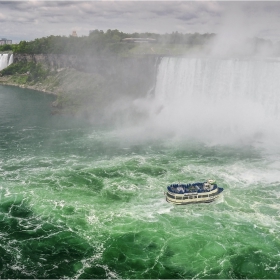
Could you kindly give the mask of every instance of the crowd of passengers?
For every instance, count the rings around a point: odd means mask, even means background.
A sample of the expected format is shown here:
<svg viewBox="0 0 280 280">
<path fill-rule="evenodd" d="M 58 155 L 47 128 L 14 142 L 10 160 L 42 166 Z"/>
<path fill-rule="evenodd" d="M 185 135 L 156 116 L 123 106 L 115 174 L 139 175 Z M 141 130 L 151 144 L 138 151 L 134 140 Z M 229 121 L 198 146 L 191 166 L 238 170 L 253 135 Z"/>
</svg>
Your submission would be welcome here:
<svg viewBox="0 0 280 280">
<path fill-rule="evenodd" d="M 208 187 L 210 186 L 203 183 L 198 183 L 196 184 L 191 184 L 183 185 L 174 184 L 168 187 L 172 192 L 181 194 L 186 193 L 196 192 L 199 193 L 204 192 L 208 192 L 212 190 L 217 186 L 215 184 L 214 187 Z"/>
</svg>

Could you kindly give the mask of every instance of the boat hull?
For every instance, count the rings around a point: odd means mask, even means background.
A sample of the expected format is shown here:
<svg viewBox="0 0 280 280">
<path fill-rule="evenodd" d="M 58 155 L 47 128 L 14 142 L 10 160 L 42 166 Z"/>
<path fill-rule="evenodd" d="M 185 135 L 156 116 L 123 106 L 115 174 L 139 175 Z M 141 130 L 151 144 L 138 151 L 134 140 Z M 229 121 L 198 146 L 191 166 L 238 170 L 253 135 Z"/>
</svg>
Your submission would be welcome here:
<svg viewBox="0 0 280 280">
<path fill-rule="evenodd" d="M 191 204 L 200 203 L 208 203 L 212 202 L 218 198 L 222 192 L 224 188 L 217 187 L 215 190 L 205 193 L 177 194 L 172 193 L 168 191 L 166 193 L 166 200 L 167 202 L 179 205 Z"/>
</svg>

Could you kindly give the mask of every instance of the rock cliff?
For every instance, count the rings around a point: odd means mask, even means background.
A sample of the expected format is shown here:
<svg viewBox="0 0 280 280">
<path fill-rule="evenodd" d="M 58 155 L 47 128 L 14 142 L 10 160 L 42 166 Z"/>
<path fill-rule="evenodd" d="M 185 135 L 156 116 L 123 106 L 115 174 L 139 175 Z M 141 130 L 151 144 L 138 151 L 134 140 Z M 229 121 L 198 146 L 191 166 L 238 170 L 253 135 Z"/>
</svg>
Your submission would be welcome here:
<svg viewBox="0 0 280 280">
<path fill-rule="evenodd" d="M 106 57 L 102 57 L 98 56 L 94 57 L 82 55 L 31 54 L 14 54 L 14 63 L 27 62 L 33 62 L 37 65 L 43 65 L 49 74 L 46 78 L 38 82 L 30 80 L 32 72 L 26 72 L 26 79 L 20 76 L 20 80 L 25 80 L 22 86 L 36 89 L 57 94 L 57 99 L 54 103 L 56 113 L 67 112 L 77 114 L 85 114 L 90 117 L 94 115 L 95 118 L 104 115 L 107 110 L 114 111 L 116 116 L 120 110 L 133 112 L 133 103 L 135 99 L 141 98 L 146 96 L 148 92 L 151 92 L 156 80 L 157 67 L 160 57 L 156 56 L 150 56 L 118 57 L 114 56 Z"/>
</svg>

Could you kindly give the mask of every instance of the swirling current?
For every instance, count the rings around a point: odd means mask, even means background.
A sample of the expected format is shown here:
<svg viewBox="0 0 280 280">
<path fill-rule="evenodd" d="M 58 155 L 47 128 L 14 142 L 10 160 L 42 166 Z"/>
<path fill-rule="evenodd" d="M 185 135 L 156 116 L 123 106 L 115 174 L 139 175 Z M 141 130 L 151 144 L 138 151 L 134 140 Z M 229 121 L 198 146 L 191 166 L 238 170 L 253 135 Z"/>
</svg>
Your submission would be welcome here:
<svg viewBox="0 0 280 280">
<path fill-rule="evenodd" d="M 265 151 L 260 147 L 248 144 L 241 145 L 211 144 L 180 138 L 130 138 L 118 129 L 97 127 L 77 118 L 50 114 L 51 96 L 25 89 L 0 86 L 0 278 L 155 278 L 266 278 L 275 279 L 280 278 L 280 240 L 279 236 L 280 222 L 279 190 L 280 184 L 280 168 L 279 153 Z M 223 195 L 214 203 L 175 206 L 165 201 L 164 192 L 168 184 L 179 181 L 188 183 L 205 180 L 209 178 L 216 179 L 218 185 L 224 188 Z"/>
</svg>

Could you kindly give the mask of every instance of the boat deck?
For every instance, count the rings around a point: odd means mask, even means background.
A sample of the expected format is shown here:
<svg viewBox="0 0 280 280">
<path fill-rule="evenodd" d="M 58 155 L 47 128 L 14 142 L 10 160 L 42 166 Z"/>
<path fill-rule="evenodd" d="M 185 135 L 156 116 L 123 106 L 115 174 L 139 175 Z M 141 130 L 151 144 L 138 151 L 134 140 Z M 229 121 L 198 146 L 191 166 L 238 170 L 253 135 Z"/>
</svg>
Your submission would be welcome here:
<svg viewBox="0 0 280 280">
<path fill-rule="evenodd" d="M 167 187 L 167 188 L 170 193 L 179 194 L 198 193 L 203 193 L 212 191 L 218 188 L 219 187 L 215 184 L 209 186 L 205 185 L 206 181 L 205 183 L 201 183 L 185 184 L 173 184 Z"/>
</svg>

